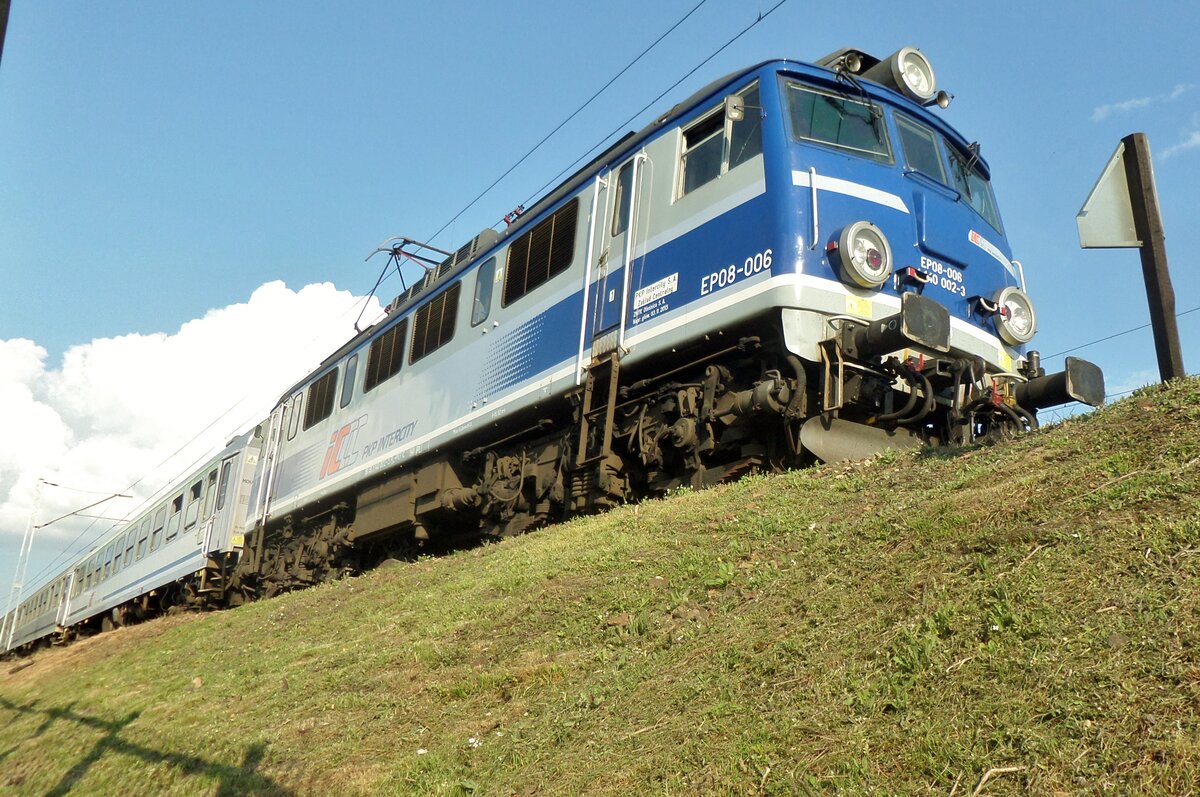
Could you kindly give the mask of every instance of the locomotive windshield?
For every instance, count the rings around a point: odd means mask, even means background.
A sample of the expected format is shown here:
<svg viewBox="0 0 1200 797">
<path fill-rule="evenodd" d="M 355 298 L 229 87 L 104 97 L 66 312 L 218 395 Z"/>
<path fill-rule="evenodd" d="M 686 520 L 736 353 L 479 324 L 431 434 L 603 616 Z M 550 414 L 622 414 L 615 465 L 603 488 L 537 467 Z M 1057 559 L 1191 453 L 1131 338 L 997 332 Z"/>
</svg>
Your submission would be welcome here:
<svg viewBox="0 0 1200 797">
<path fill-rule="evenodd" d="M 787 96 L 793 134 L 797 140 L 822 143 L 882 162 L 890 163 L 892 159 L 888 137 L 881 110 L 876 106 L 815 90 L 789 81 L 787 85 Z"/>
<path fill-rule="evenodd" d="M 893 156 L 882 105 L 822 91 L 812 87 L 789 81 L 785 84 L 792 134 L 795 140 L 806 143 L 813 142 L 829 146 L 882 163 L 893 163 Z M 957 191 L 961 199 L 998 231 L 1003 232 L 989 180 L 979 166 L 977 150 L 974 145 L 965 152 L 949 142 L 941 133 L 903 114 L 895 113 L 895 119 L 899 137 L 898 154 L 907 170 L 918 172 Z"/>
</svg>

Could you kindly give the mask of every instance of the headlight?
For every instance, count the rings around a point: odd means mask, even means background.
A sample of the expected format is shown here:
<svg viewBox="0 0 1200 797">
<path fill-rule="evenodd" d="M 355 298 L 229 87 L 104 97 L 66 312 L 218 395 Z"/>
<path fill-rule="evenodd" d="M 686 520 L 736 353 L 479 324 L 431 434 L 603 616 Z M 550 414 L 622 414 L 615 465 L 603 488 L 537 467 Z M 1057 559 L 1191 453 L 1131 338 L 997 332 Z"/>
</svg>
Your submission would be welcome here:
<svg viewBox="0 0 1200 797">
<path fill-rule="evenodd" d="M 922 105 L 927 105 L 937 101 L 938 94 L 935 73 L 929 60 L 917 48 L 905 46 L 862 73 L 863 77 L 894 89 Z M 945 103 L 949 103 L 949 95 L 945 96 Z"/>
<path fill-rule="evenodd" d="M 1002 339 L 1013 346 L 1027 343 L 1033 338 L 1036 331 L 1036 315 L 1031 301 L 1025 293 L 1016 287 L 1006 287 L 997 294 L 995 302 L 999 310 L 995 316 L 997 329 Z"/>
<path fill-rule="evenodd" d="M 908 94 L 923 103 L 932 99 L 936 92 L 936 81 L 933 69 L 930 63 L 919 50 L 909 47 L 904 47 L 894 55 L 893 69 L 897 74 L 898 81 L 902 83 Z"/>
<path fill-rule="evenodd" d="M 848 283 L 865 288 L 878 288 L 890 277 L 892 270 L 892 254 L 886 236 L 877 226 L 865 221 L 858 221 L 846 227 L 841 233 L 838 244 L 842 279 Z"/>
</svg>

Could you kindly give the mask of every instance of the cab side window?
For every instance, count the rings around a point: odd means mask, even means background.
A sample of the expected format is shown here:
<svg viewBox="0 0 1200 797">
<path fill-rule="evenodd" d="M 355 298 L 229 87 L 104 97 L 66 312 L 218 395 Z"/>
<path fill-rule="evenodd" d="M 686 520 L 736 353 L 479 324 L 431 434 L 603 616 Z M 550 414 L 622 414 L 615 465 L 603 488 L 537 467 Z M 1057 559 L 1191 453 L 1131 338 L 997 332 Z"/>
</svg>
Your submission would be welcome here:
<svg viewBox="0 0 1200 797">
<path fill-rule="evenodd" d="M 713 180 L 762 153 L 762 129 L 763 115 L 758 84 L 756 83 L 733 95 L 740 98 L 743 111 L 739 120 L 727 117 L 724 104 L 683 131 L 683 149 L 681 157 L 679 196 L 683 196 Z"/>
</svg>

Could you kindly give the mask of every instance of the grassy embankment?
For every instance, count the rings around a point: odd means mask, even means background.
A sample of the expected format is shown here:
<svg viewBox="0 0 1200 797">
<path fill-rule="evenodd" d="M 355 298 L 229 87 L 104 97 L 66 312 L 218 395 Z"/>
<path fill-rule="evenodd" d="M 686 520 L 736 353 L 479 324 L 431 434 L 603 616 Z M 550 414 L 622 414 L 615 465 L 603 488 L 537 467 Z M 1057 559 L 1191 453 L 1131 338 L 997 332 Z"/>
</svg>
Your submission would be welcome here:
<svg viewBox="0 0 1200 797">
<path fill-rule="evenodd" d="M 701 493 L 689 492 L 452 556 L 401 566 L 215 615 L 168 618 L 39 654 L 29 668 L 0 674 L 0 793 L 47 795 L 140 794 L 965 794 L 1195 793 L 1200 784 L 1200 382 L 1144 391 L 1096 414 L 1000 447 L 882 457 L 867 463 L 760 477 Z"/>
</svg>

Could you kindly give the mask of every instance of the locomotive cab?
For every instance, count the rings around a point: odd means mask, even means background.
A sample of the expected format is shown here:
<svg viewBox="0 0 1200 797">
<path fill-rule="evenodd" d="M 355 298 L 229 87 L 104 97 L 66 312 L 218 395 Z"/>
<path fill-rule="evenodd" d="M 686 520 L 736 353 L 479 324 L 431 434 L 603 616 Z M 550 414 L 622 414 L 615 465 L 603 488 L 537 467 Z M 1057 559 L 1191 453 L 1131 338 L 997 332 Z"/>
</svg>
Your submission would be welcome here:
<svg viewBox="0 0 1200 797">
<path fill-rule="evenodd" d="M 883 446 L 964 443 L 1037 427 L 1036 410 L 1073 400 L 1095 405 L 1103 402 L 1103 377 L 1093 364 L 1071 358 L 1064 373 L 1046 376 L 1036 352 L 1026 349 L 1036 333 L 1036 312 L 1024 288 L 1024 269 L 1012 256 L 991 185 L 990 172 L 977 143 L 968 141 L 931 112 L 949 105 L 949 95 L 938 89 L 931 64 L 918 49 L 906 47 L 881 60 L 855 49 L 840 50 L 809 66 L 779 69 L 779 94 L 791 191 L 790 233 L 796 242 L 800 297 L 782 312 L 786 346 L 816 370 L 821 413 L 805 423 L 803 444 L 823 460 L 864 456 Z M 947 338 L 933 346 L 928 338 L 891 335 L 867 350 L 854 342 L 880 323 L 899 332 L 911 327 L 929 330 L 928 316 L 935 311 L 946 314 Z"/>
</svg>

